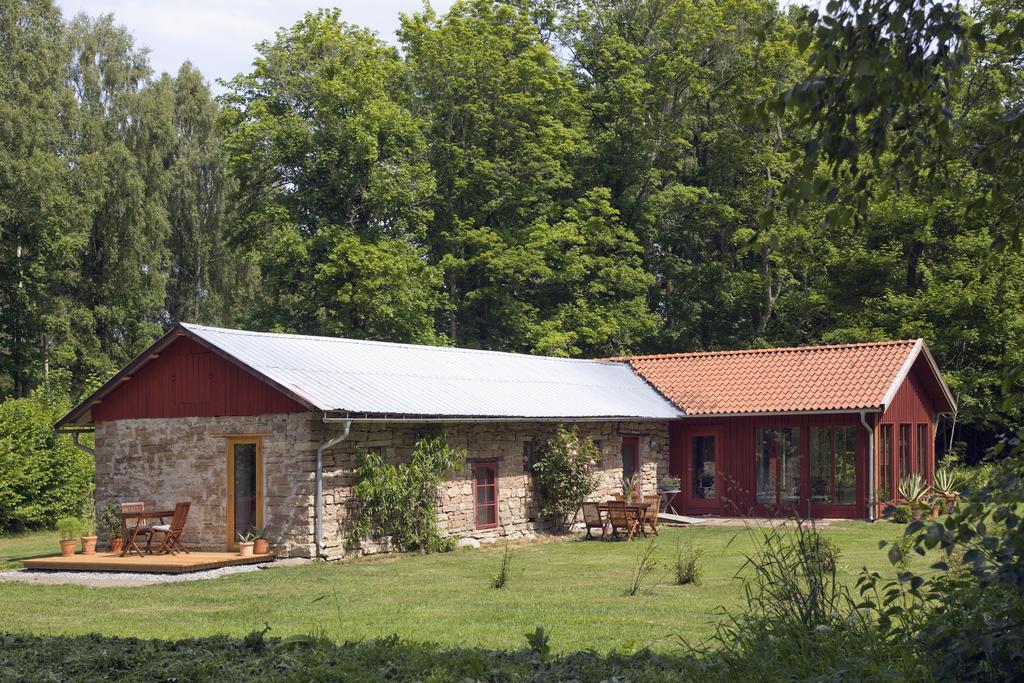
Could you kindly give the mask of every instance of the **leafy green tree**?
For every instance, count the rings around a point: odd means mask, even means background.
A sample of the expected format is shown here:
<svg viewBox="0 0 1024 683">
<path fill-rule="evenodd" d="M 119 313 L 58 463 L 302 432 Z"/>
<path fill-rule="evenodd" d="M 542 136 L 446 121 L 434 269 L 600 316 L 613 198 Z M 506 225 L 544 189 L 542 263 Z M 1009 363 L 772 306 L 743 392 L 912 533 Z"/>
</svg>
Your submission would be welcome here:
<svg viewBox="0 0 1024 683">
<path fill-rule="evenodd" d="M 81 257 L 82 278 L 76 296 L 79 306 L 75 312 L 82 335 L 96 337 L 89 354 L 80 354 L 78 376 L 108 373 L 134 356 L 157 335 L 165 298 L 168 262 L 166 244 L 170 229 L 167 208 L 167 159 L 175 143 L 174 94 L 168 80 L 149 85 L 150 70 L 145 51 L 135 47 L 132 36 L 109 15 L 93 19 L 81 14 L 68 25 L 71 48 L 69 78 L 77 100 L 73 153 L 76 166 L 76 185 L 87 214 L 88 239 Z"/>
<path fill-rule="evenodd" d="M 76 225 L 71 169 L 63 155 L 70 142 L 70 122 L 73 116 L 73 101 L 65 80 L 66 57 L 64 28 L 58 11 L 47 1 L 4 0 L 0 5 L 0 393 L 23 397 L 40 381 L 48 381 L 48 370 L 61 327 L 67 324 L 62 318 L 61 298 L 68 284 L 74 282 L 75 256 L 83 241 Z"/>
<path fill-rule="evenodd" d="M 368 31 L 342 22 L 337 12 L 321 11 L 278 33 L 275 41 L 260 42 L 253 72 L 233 78 L 225 103 L 226 147 L 238 185 L 234 197 L 237 220 L 235 239 L 253 249 L 262 281 L 250 318 L 262 325 L 294 331 L 420 342 L 437 341 L 433 316 L 439 304 L 435 271 L 424 259 L 423 248 L 434 183 L 421 126 L 411 112 L 405 88 L 406 68 L 397 52 Z"/>
<path fill-rule="evenodd" d="M 577 167 L 589 154 L 582 101 L 570 73 L 559 61 L 523 8 L 476 0 L 458 3 L 440 19 L 430 10 L 403 19 L 400 36 L 409 64 L 416 113 L 426 119 L 431 159 L 437 180 L 429 238 L 432 257 L 444 270 L 444 286 L 448 301 L 448 336 L 458 345 L 565 355 L 614 353 L 637 345 L 653 331 L 656 320 L 645 309 L 644 299 L 651 280 L 641 267 L 635 237 L 623 227 L 605 192 L 577 183 Z"/>
<path fill-rule="evenodd" d="M 49 394 L 38 393 L 26 398 L 8 400 L 0 404 L 0 520 L 0 531 L 17 531 L 52 527 L 56 519 L 63 516 L 78 516 L 89 505 L 94 466 L 91 456 L 75 448 L 67 437 L 54 434 L 52 424 L 70 408 L 70 404 Z"/>
<path fill-rule="evenodd" d="M 176 136 L 168 172 L 167 208 L 170 227 L 167 243 L 169 262 L 166 298 L 166 323 L 184 320 L 211 323 L 225 323 L 231 320 L 230 306 L 235 293 L 245 288 L 249 262 L 228 244 L 229 215 L 226 197 L 232 186 L 221 136 L 217 127 L 219 110 L 201 73 L 191 64 L 185 63 L 171 82 L 163 85 L 173 90 Z M 164 75 L 160 82 L 170 81 L 170 76 Z"/>
</svg>

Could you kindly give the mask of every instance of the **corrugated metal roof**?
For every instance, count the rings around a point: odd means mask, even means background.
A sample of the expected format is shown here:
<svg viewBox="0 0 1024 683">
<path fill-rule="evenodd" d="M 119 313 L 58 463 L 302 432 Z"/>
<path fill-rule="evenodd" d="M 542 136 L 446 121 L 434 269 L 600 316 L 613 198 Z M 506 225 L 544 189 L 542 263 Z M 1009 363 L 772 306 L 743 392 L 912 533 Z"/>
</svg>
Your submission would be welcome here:
<svg viewBox="0 0 1024 683">
<path fill-rule="evenodd" d="M 321 410 L 346 413 L 403 416 L 547 418 L 613 418 L 673 419 L 682 413 L 632 371 L 627 363 L 555 358 L 488 351 L 285 334 L 264 333 L 181 324 L 190 334 Z"/>
</svg>

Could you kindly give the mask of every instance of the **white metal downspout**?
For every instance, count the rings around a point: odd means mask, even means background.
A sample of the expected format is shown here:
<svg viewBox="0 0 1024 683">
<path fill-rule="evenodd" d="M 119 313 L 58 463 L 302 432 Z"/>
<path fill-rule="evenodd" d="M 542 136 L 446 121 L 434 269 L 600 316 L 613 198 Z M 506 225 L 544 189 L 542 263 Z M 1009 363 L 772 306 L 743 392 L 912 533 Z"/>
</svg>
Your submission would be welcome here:
<svg viewBox="0 0 1024 683">
<path fill-rule="evenodd" d="M 874 428 L 870 426 L 866 419 L 866 411 L 860 411 L 860 419 L 862 424 L 869 434 L 868 449 L 868 518 L 871 523 L 875 521 L 875 447 L 875 437 Z"/>
<path fill-rule="evenodd" d="M 350 433 L 351 420 L 334 420 L 324 416 L 323 423 L 338 422 L 343 422 L 343 431 L 320 445 L 317 449 L 316 455 L 315 484 L 315 520 L 314 529 L 316 558 L 323 557 L 323 455 L 324 451 L 347 439 Z"/>
</svg>

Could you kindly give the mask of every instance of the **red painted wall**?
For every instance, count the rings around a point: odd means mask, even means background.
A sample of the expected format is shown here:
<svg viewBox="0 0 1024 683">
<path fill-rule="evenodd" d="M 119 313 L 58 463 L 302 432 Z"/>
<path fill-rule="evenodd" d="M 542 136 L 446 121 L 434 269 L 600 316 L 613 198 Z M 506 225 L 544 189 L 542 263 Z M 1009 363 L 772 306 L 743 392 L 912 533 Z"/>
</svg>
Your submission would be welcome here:
<svg viewBox="0 0 1024 683">
<path fill-rule="evenodd" d="M 930 481 L 934 473 L 935 465 L 934 423 L 937 416 L 935 406 L 929 394 L 928 385 L 930 373 L 924 360 L 919 358 L 906 379 L 897 392 L 893 400 L 881 418 L 880 425 L 893 424 L 895 458 L 898 467 L 899 455 L 898 450 L 899 428 L 901 424 L 911 424 L 911 451 L 912 472 L 916 471 L 916 458 L 918 442 L 918 424 L 926 425 L 926 464 L 924 472 L 917 472 Z M 907 473 L 897 470 L 890 493 L 894 498 L 897 494 L 898 480 Z M 876 468 L 880 467 L 882 454 L 879 442 L 876 446 Z"/>
<path fill-rule="evenodd" d="M 775 512 L 756 505 L 756 455 L 755 430 L 760 427 L 800 427 L 803 463 L 809 462 L 810 450 L 809 428 L 813 426 L 856 426 L 857 481 L 856 506 L 815 505 L 808 511 L 806 499 L 796 512 L 803 516 L 863 518 L 867 516 L 869 499 L 868 470 L 869 434 L 862 425 L 858 414 L 833 414 L 762 417 L 688 418 L 672 423 L 670 427 L 670 472 L 681 479 L 684 488 L 690 484 L 688 443 L 694 434 L 715 431 L 721 440 L 716 468 L 720 480 L 719 491 L 724 501 L 713 507 L 689 504 L 683 494 L 674 497 L 673 506 L 680 514 L 700 514 L 709 512 L 727 515 L 768 515 Z M 918 424 L 927 425 L 926 471 L 921 474 L 930 479 L 934 472 L 934 424 L 936 408 L 930 396 L 932 383 L 925 359 L 919 359 L 898 391 L 886 412 L 880 417 L 876 414 L 867 414 L 869 423 L 892 424 L 895 437 L 896 460 L 898 465 L 898 436 L 900 424 L 911 424 L 911 461 L 916 465 Z M 875 427 L 876 482 L 881 455 L 879 440 L 880 429 Z M 893 479 L 893 496 L 901 473 L 897 472 Z"/>
<path fill-rule="evenodd" d="M 716 469 L 720 479 L 719 490 L 724 500 L 715 510 L 688 507 L 683 496 L 677 496 L 672 506 L 682 514 L 699 514 L 707 512 L 726 515 L 748 515 L 767 516 L 774 512 L 756 504 L 756 454 L 755 433 L 757 428 L 780 427 L 800 427 L 802 462 L 808 464 L 810 455 L 809 427 L 852 426 L 857 428 L 856 446 L 857 470 L 856 498 L 859 502 L 854 506 L 816 506 L 809 512 L 818 517 L 865 517 L 867 512 L 867 453 L 869 438 L 857 415 L 837 414 L 833 415 L 801 415 L 766 417 L 688 418 L 670 424 L 670 472 L 681 479 L 683 488 L 689 485 L 688 450 L 691 434 L 717 428 L 721 441 Z M 795 512 L 806 517 L 809 513 L 805 503 Z"/>
<path fill-rule="evenodd" d="M 203 417 L 298 412 L 307 412 L 307 408 L 251 374 L 188 337 L 182 336 L 161 352 L 158 358 L 151 360 L 91 409 L 94 422 L 138 418 Z"/>
</svg>

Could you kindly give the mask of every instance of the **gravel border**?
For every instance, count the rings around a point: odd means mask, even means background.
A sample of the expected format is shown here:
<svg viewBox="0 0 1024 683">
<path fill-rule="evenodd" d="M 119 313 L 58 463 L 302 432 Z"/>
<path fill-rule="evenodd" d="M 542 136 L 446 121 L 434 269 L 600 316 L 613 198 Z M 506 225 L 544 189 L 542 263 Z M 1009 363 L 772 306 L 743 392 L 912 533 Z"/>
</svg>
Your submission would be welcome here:
<svg viewBox="0 0 1024 683">
<path fill-rule="evenodd" d="M 224 567 L 196 572 L 178 573 L 103 572 L 26 569 L 0 571 L 0 582 L 17 582 L 40 585 L 61 585 L 65 584 L 78 585 L 95 588 L 120 587 L 140 587 L 152 585 L 213 579 L 224 576 L 258 571 L 265 566 L 257 564 Z"/>
</svg>

